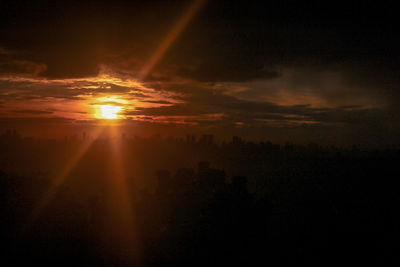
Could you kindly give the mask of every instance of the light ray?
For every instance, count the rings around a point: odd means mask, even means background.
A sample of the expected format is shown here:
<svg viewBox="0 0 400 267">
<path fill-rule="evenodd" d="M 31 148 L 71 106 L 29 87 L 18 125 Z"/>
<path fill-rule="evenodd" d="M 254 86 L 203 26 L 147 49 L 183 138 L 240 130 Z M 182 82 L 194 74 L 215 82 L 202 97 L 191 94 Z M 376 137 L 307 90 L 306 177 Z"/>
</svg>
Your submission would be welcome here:
<svg viewBox="0 0 400 267">
<path fill-rule="evenodd" d="M 165 53 L 178 37 L 190 21 L 196 14 L 207 0 L 194 0 L 191 4 L 187 10 L 183 15 L 176 23 L 172 28 L 172 29 L 167 36 L 161 43 L 153 54 L 143 67 L 139 73 L 139 80 L 143 80 L 149 73 L 152 69 L 159 61 L 163 57 Z"/>
<path fill-rule="evenodd" d="M 45 194 L 41 197 L 36 205 L 28 217 L 26 224 L 22 227 L 21 234 L 22 236 L 39 217 L 44 210 L 48 205 L 60 187 L 65 181 L 67 177 L 94 142 L 100 135 L 103 131 L 105 127 L 99 127 L 93 134 L 93 138 L 83 143 L 82 147 L 78 151 L 68 162 L 64 167 L 60 173 L 52 182 L 50 187 Z"/>
<path fill-rule="evenodd" d="M 112 202 L 110 205 L 109 217 L 114 219 L 110 223 L 108 230 L 112 236 L 112 240 L 116 241 L 109 244 L 116 253 L 122 253 L 122 256 L 129 262 L 139 264 L 140 262 L 139 240 L 135 228 L 133 212 L 133 207 L 129 190 L 128 180 L 125 169 L 125 160 L 121 135 L 119 128 L 116 126 L 111 128 L 112 134 L 110 134 L 116 138 L 111 139 L 111 148 L 110 173 L 109 181 L 110 185 L 109 189 Z"/>
</svg>

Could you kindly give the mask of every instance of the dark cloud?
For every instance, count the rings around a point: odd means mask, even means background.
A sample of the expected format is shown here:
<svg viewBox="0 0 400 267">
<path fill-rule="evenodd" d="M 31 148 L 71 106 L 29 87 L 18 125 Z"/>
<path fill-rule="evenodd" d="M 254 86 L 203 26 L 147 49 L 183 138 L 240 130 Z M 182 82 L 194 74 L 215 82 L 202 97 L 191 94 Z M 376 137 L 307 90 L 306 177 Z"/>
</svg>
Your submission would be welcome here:
<svg viewBox="0 0 400 267">
<path fill-rule="evenodd" d="M 355 4 L 337 1 L 328 3 L 328 8 L 316 1 L 304 3 L 280 2 L 262 4 L 255 1 L 223 1 L 209 1 L 185 30 L 148 79 L 169 80 L 169 76 L 157 75 L 156 71 L 165 72 L 172 66 L 176 66 L 177 72 L 181 75 L 202 81 L 243 81 L 261 78 L 272 78 L 279 75 L 279 66 L 283 64 L 321 64 L 344 63 L 354 61 L 373 66 L 378 63 L 386 68 L 396 66 L 399 58 L 398 48 L 399 40 L 394 26 L 397 21 L 396 9 L 390 3 L 377 5 Z M 112 1 L 66 1 L 56 4 L 50 1 L 38 1 L 23 3 L 19 1 L 4 1 L 0 15 L 2 35 L 0 41 L 0 45 L 13 50 L 25 51 L 27 62 L 42 62 L 48 68 L 40 74 L 47 77 L 77 77 L 92 76 L 98 73 L 100 64 L 116 64 L 121 68 L 138 70 L 170 30 L 175 21 L 181 16 L 190 1 Z"/>
<path fill-rule="evenodd" d="M 46 69 L 45 65 L 32 62 L 23 60 L 24 61 L 14 60 L 9 60 L 5 62 L 0 62 L 0 74 L 5 75 L 30 75 L 35 76 L 42 72 Z"/>
<path fill-rule="evenodd" d="M 142 98 L 149 98 L 148 94 L 147 96 L 146 94 L 133 92 L 134 93 L 130 93 L 130 95 L 133 99 Z"/>
<path fill-rule="evenodd" d="M 142 60 L 150 55 L 174 22 L 187 6 L 187 2 L 173 1 L 166 2 L 162 1 L 116 1 L 112 3 L 108 1 L 65 1 L 56 4 L 50 1 L 21 2 L 17 1 L 3 1 L 0 13 L 2 37 L 0 35 L 0 44 L 7 49 L 25 51 L 29 60 L 43 62 L 48 68 L 41 75 L 51 78 L 69 78 L 93 76 L 98 73 L 100 64 L 115 61 L 126 60 L 133 57 L 137 59 L 143 64 Z"/>
<path fill-rule="evenodd" d="M 396 20 L 396 15 L 390 4 L 380 5 L 355 5 L 338 1 L 330 2 L 329 9 L 314 1 L 305 3 L 279 2 L 261 4 L 257 2 L 239 1 L 233 3 L 226 1 L 213 1 L 208 4 L 207 10 L 200 14 L 190 30 L 186 31 L 180 42 L 175 45 L 171 52 L 171 62 L 177 61 L 181 65 L 185 66 L 183 74 L 195 79 L 215 81 L 241 81 L 267 77 L 275 77 L 278 73 L 281 66 L 303 65 L 322 66 L 337 64 L 342 66 L 352 62 L 361 62 L 365 66 L 374 66 L 378 63 L 382 67 L 389 68 L 396 65 L 399 59 L 398 46 L 399 40 L 393 26 Z"/>
<path fill-rule="evenodd" d="M 25 54 L 19 54 L 12 51 L 9 51 L 0 47 L 0 76 L 10 75 L 25 76 L 36 76 L 46 70 L 46 66 L 45 64 L 24 59 Z"/>
<path fill-rule="evenodd" d="M 272 79 L 277 77 L 280 75 L 279 72 L 265 69 L 262 64 L 254 65 L 254 59 L 250 59 L 248 58 L 235 61 L 232 56 L 229 60 L 222 60 L 221 62 L 209 59 L 209 61 L 203 61 L 194 67 L 181 68 L 178 72 L 178 74 L 187 77 L 200 81 L 205 82 L 232 81 L 230 82 L 242 82 L 257 79 Z"/>
<path fill-rule="evenodd" d="M 26 124 L 33 125 L 37 125 L 37 127 L 40 127 L 44 125 L 42 124 L 59 124 L 64 125 L 62 124 L 68 123 L 68 124 L 75 120 L 66 118 L 58 117 L 1 117 L 0 120 L 1 125 L 5 125 L 9 124 L 12 125 L 12 124 L 21 126 L 22 125 L 28 125 Z"/>
<path fill-rule="evenodd" d="M 121 86 L 108 82 L 87 82 L 79 87 L 75 88 L 81 91 L 79 92 L 84 92 L 85 94 L 96 93 L 108 93 L 112 94 L 117 93 L 125 93 L 129 92 L 133 90 L 138 90 L 138 89 L 130 87 Z M 83 86 L 87 85 L 87 87 Z M 91 88 L 88 87 L 90 86 Z"/>
<path fill-rule="evenodd" d="M 52 111 L 40 110 L 32 110 L 26 109 L 23 109 L 19 110 L 12 110 L 12 112 L 17 113 L 29 114 L 34 115 L 35 115 L 52 114 L 53 112 Z"/>
<path fill-rule="evenodd" d="M 393 118 L 389 116 L 385 116 L 387 110 L 380 108 L 370 108 L 358 105 L 327 108 L 314 108 L 310 105 L 296 105 L 284 106 L 268 102 L 262 102 L 243 100 L 236 98 L 236 97 L 197 88 L 196 93 L 189 96 L 184 100 L 188 102 L 168 106 L 154 107 L 149 108 L 139 107 L 125 113 L 125 115 L 131 116 L 178 116 L 190 118 L 192 116 L 204 116 L 210 114 L 222 114 L 223 123 L 233 124 L 238 121 L 246 125 L 258 125 L 271 126 L 272 123 L 276 124 L 298 126 L 302 124 L 322 124 L 336 126 L 351 128 L 362 125 L 366 126 L 393 122 Z"/>
<path fill-rule="evenodd" d="M 163 100 L 145 100 L 143 101 L 142 102 L 157 104 L 170 105 L 174 104 L 172 102 Z"/>
</svg>

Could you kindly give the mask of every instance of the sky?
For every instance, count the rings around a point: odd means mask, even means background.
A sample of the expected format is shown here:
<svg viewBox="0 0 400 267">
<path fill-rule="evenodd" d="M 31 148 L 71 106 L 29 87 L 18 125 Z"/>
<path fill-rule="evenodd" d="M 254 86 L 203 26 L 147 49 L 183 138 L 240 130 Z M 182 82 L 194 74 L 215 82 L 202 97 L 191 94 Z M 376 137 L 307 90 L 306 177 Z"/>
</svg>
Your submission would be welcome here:
<svg viewBox="0 0 400 267">
<path fill-rule="evenodd" d="M 143 136 L 155 134 L 181 136 L 192 134 L 211 133 L 222 139 L 238 135 L 253 141 L 293 142 L 298 143 L 317 142 L 322 144 L 347 145 L 356 144 L 380 147 L 396 146 L 400 143 L 399 90 L 399 49 L 400 39 L 396 30 L 396 7 L 388 2 L 369 3 L 330 1 L 277 1 L 273 2 L 196 0 L 185 1 L 19 1 L 1 1 L 0 18 L 0 130 L 14 128 L 28 136 L 45 137 L 58 137 L 77 132 L 88 131 L 105 122 L 121 127 L 126 134 Z"/>
</svg>

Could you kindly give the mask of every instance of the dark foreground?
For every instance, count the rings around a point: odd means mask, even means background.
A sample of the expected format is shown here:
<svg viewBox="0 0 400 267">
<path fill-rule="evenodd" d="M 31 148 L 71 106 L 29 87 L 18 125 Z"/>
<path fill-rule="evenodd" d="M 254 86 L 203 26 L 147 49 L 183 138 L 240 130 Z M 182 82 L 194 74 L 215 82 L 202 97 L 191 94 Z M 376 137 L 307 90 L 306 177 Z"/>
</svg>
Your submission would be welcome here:
<svg viewBox="0 0 400 267">
<path fill-rule="evenodd" d="M 73 155 L 73 144 L 21 140 L 14 143 L 8 139 L 2 142 L 0 181 L 0 237 L 4 264 L 14 266 L 19 264 L 85 266 L 123 266 L 132 265 L 149 266 L 185 264 L 191 266 L 230 265 L 245 266 L 254 265 L 319 264 L 336 266 L 340 264 L 398 264 L 399 222 L 398 218 L 399 190 L 397 181 L 399 176 L 399 152 L 394 150 L 378 151 L 363 151 L 356 149 L 323 148 L 316 145 L 303 146 L 262 144 L 251 144 L 239 140 L 221 145 L 191 140 L 126 140 L 122 153 L 126 166 L 134 165 L 128 151 L 140 156 L 135 160 L 141 162 L 142 175 L 127 171 L 124 187 L 125 191 L 117 192 L 118 185 L 109 179 L 119 179 L 115 164 L 110 168 L 105 166 L 114 156 L 106 147 L 107 140 L 95 143 L 75 171 L 70 172 L 63 183 L 58 186 L 47 205 L 34 220 L 29 218 L 54 181 L 53 170 L 28 169 L 33 160 L 36 166 L 45 166 L 51 159 L 54 166 L 68 161 L 69 155 Z M 21 168 L 19 173 L 13 166 Z M 149 179 L 144 173 L 151 173 Z"/>
</svg>

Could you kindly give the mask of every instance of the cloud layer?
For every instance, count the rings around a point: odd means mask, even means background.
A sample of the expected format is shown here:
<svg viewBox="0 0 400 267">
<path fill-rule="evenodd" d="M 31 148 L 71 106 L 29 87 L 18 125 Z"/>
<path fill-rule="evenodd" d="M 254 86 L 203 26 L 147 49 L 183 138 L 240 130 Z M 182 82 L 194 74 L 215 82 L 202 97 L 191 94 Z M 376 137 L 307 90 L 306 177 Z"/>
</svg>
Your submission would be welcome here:
<svg viewBox="0 0 400 267">
<path fill-rule="evenodd" d="M 0 116 L 3 128 L 29 120 L 39 123 L 59 121 L 66 124 L 92 124 L 96 122 L 96 107 L 103 105 L 117 105 L 123 107 L 120 116 L 126 125 L 142 125 L 145 133 L 160 131 L 184 134 L 188 132 L 211 132 L 225 136 L 240 134 L 259 139 L 319 140 L 346 143 L 361 141 L 367 143 L 379 143 L 383 139 L 392 144 L 400 141 L 395 137 L 399 132 L 400 121 L 398 116 L 400 75 L 398 68 L 400 40 L 393 26 L 397 19 L 393 6 L 329 2 L 327 8 L 319 3 L 264 3 L 241 1 L 208 1 L 196 13 L 144 78 L 140 75 L 161 44 L 173 33 L 174 28 L 194 1 L 133 1 L 127 2 L 89 1 L 64 1 L 58 4 L 39 1 L 23 4 L 14 1 L 6 2 L 0 12 Z"/>
</svg>

